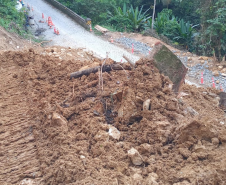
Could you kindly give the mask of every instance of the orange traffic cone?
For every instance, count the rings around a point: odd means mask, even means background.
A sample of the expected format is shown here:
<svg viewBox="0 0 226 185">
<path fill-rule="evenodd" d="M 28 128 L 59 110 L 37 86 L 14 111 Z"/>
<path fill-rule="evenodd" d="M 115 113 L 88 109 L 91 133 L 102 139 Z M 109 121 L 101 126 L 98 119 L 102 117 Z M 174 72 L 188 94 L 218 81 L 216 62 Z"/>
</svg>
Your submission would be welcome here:
<svg viewBox="0 0 226 185">
<path fill-rule="evenodd" d="M 44 19 L 44 14 L 42 12 L 42 19 Z"/>
<path fill-rule="evenodd" d="M 54 26 L 55 26 L 52 21 L 51 19 L 51 25 Z"/>
<path fill-rule="evenodd" d="M 214 89 L 216 87 L 215 84 L 213 76 L 212 79 L 212 83 Z"/>
<path fill-rule="evenodd" d="M 54 34 L 56 34 L 56 28 L 54 26 Z"/>
<path fill-rule="evenodd" d="M 132 55 L 134 52 L 134 44 L 132 44 Z"/>
<path fill-rule="evenodd" d="M 220 86 L 220 91 L 224 92 L 223 91 L 223 88 L 221 84 Z"/>
<path fill-rule="evenodd" d="M 203 73 L 202 71 L 201 74 L 201 84 L 204 84 Z"/>
<path fill-rule="evenodd" d="M 56 32 L 57 32 L 57 36 L 58 35 L 60 34 L 58 28 Z"/>
<path fill-rule="evenodd" d="M 114 41 L 112 37 L 111 38 L 111 43 L 115 42 Z"/>
<path fill-rule="evenodd" d="M 92 26 L 90 24 L 90 32 L 92 32 Z"/>
<path fill-rule="evenodd" d="M 52 25 L 51 24 L 51 17 L 48 17 L 48 26 Z"/>
</svg>

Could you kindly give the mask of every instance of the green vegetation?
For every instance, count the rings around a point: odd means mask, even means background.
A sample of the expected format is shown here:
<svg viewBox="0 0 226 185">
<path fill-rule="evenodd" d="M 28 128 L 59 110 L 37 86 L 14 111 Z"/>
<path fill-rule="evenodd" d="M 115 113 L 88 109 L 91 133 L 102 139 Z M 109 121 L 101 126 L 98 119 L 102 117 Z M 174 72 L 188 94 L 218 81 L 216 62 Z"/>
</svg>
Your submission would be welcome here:
<svg viewBox="0 0 226 185">
<path fill-rule="evenodd" d="M 152 20 L 153 22 L 153 28 L 156 33 L 164 36 L 171 40 L 172 43 L 182 46 L 192 52 L 194 52 L 200 55 L 216 56 L 220 61 L 226 53 L 226 0 L 213 0 L 209 1 L 203 0 L 57 0 L 59 1 L 80 15 L 91 18 L 94 25 L 95 24 L 100 24 L 106 26 L 112 30 L 132 32 L 140 32 L 142 33 L 146 30 L 152 28 Z M 154 19 L 151 18 L 154 11 Z"/>
<path fill-rule="evenodd" d="M 23 9 L 21 11 L 17 11 L 15 7 L 16 3 L 16 1 L 6 0 L 0 0 L 0 25 L 6 29 L 10 31 L 12 31 L 18 33 L 19 35 L 23 35 L 25 34 L 25 30 L 23 24 L 24 26 L 25 18 L 24 14 Z"/>
</svg>

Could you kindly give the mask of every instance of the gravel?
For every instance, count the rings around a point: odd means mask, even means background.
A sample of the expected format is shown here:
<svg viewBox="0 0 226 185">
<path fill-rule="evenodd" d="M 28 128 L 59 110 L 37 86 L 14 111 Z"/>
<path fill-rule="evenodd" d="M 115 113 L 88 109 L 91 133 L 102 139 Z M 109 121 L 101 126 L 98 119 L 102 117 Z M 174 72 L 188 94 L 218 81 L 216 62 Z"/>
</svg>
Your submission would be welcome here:
<svg viewBox="0 0 226 185">
<path fill-rule="evenodd" d="M 152 48 L 145 44 L 141 42 L 139 42 L 133 39 L 129 38 L 128 38 L 124 36 L 124 37 L 117 39 L 115 41 L 120 43 L 126 47 L 126 48 L 130 48 L 132 51 L 132 44 L 134 47 L 134 52 L 137 53 L 141 53 L 145 55 L 148 55 L 149 53 L 152 49 Z"/>
<path fill-rule="evenodd" d="M 213 87 L 213 82 L 212 77 L 214 80 L 214 81 L 216 88 L 220 90 L 221 86 L 222 86 L 224 92 L 226 89 L 226 78 L 222 76 L 222 75 L 219 71 L 219 76 L 213 76 L 212 71 L 211 72 L 208 68 L 208 61 L 205 61 L 204 64 L 199 64 L 195 65 L 192 67 L 188 67 L 189 62 L 187 57 L 178 57 L 183 63 L 185 66 L 189 68 L 189 70 L 187 74 L 187 75 L 193 79 L 198 81 L 200 86 L 201 84 L 201 74 L 203 71 L 203 77 L 204 85 L 208 87 Z M 215 82 L 219 81 L 220 83 L 218 84 Z"/>
<path fill-rule="evenodd" d="M 100 57 L 105 58 L 106 56 L 106 52 L 109 52 L 109 57 L 114 60 L 118 62 L 122 61 L 122 62 L 126 61 L 122 57 L 124 53 L 131 61 L 136 62 L 140 57 L 133 55 L 125 50 L 99 38 L 92 33 L 86 30 L 60 11 L 52 6 L 46 2 L 42 0 L 30 0 L 24 3 L 26 4 L 29 3 L 29 5 L 33 7 L 34 11 L 34 17 L 40 28 L 44 28 L 48 29 L 44 33 L 45 37 L 43 38 L 47 40 L 52 40 L 51 45 L 57 45 L 65 47 L 78 48 L 85 48 L 88 50 L 93 52 Z M 49 29 L 46 23 L 38 23 L 38 22 L 42 17 L 42 13 L 44 14 L 45 18 L 49 16 L 51 17 L 54 25 L 59 29 L 60 35 L 58 36 L 53 33 L 53 29 Z"/>
</svg>

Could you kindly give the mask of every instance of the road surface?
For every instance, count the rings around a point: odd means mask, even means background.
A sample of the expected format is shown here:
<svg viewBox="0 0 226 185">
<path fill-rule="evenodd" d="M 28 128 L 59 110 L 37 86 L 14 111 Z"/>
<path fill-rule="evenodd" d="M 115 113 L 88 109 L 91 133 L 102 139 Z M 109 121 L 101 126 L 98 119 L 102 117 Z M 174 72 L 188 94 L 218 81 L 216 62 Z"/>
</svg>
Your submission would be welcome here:
<svg viewBox="0 0 226 185">
<path fill-rule="evenodd" d="M 59 45 L 65 47 L 78 48 L 85 48 L 93 52 L 100 57 L 105 58 L 106 56 L 106 52 L 109 52 L 109 57 L 114 60 L 118 62 L 122 60 L 124 61 L 122 56 L 124 54 L 130 58 L 134 62 L 139 61 L 139 57 L 127 52 L 127 51 L 99 38 L 92 33 L 91 33 L 75 22 L 69 17 L 54 7 L 43 0 L 30 0 L 25 2 L 26 6 L 28 2 L 31 7 L 33 7 L 34 11 L 34 16 L 36 21 L 40 26 L 48 29 L 44 32 L 46 40 L 52 40 L 51 45 Z M 50 16 L 52 19 L 54 25 L 59 29 L 60 35 L 58 36 L 53 33 L 53 29 L 49 29 L 46 23 L 38 23 L 38 22 L 42 17 L 42 12 L 46 18 Z"/>
</svg>

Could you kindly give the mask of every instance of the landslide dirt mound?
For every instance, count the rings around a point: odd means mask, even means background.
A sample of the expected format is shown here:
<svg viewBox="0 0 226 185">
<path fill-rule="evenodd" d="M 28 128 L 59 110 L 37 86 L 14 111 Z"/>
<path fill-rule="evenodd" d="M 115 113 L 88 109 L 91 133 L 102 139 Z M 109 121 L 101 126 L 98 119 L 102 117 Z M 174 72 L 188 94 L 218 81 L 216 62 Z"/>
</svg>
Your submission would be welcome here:
<svg viewBox="0 0 226 185">
<path fill-rule="evenodd" d="M 19 36 L 13 33 L 11 33 L 7 32 L 4 28 L 0 26 L 0 53 L 2 49 L 3 50 L 5 51 L 10 50 L 20 50 L 22 49 L 31 47 L 33 45 L 28 41 L 23 40 L 25 39 L 19 38 Z"/>
<path fill-rule="evenodd" d="M 225 154 L 226 132 L 225 125 L 226 121 L 224 113 L 218 106 L 218 93 L 210 89 L 199 89 L 189 86 L 184 86 L 183 93 L 176 95 L 171 90 L 172 85 L 168 77 L 161 75 L 150 60 L 139 60 L 135 69 L 128 71 L 122 70 L 103 73 L 103 88 L 99 82 L 99 73 L 75 79 L 69 79 L 70 73 L 96 65 L 100 65 L 103 61 L 93 58 L 93 60 L 79 60 L 75 58 L 68 60 L 61 60 L 55 57 L 41 55 L 32 49 L 28 51 L 18 52 L 4 52 L 1 57 L 1 63 L 13 62 L 23 70 L 15 74 L 16 79 L 21 82 L 20 86 L 29 99 L 27 104 L 30 108 L 27 114 L 32 118 L 30 122 L 34 136 L 35 145 L 37 149 L 36 156 L 40 163 L 39 167 L 43 184 L 134 184 L 204 184 L 223 184 L 226 180 L 225 176 L 226 162 Z M 108 65 L 115 62 L 107 60 Z M 121 64 L 124 69 L 127 64 Z M 136 151 L 133 156 L 132 151 Z"/>
</svg>

